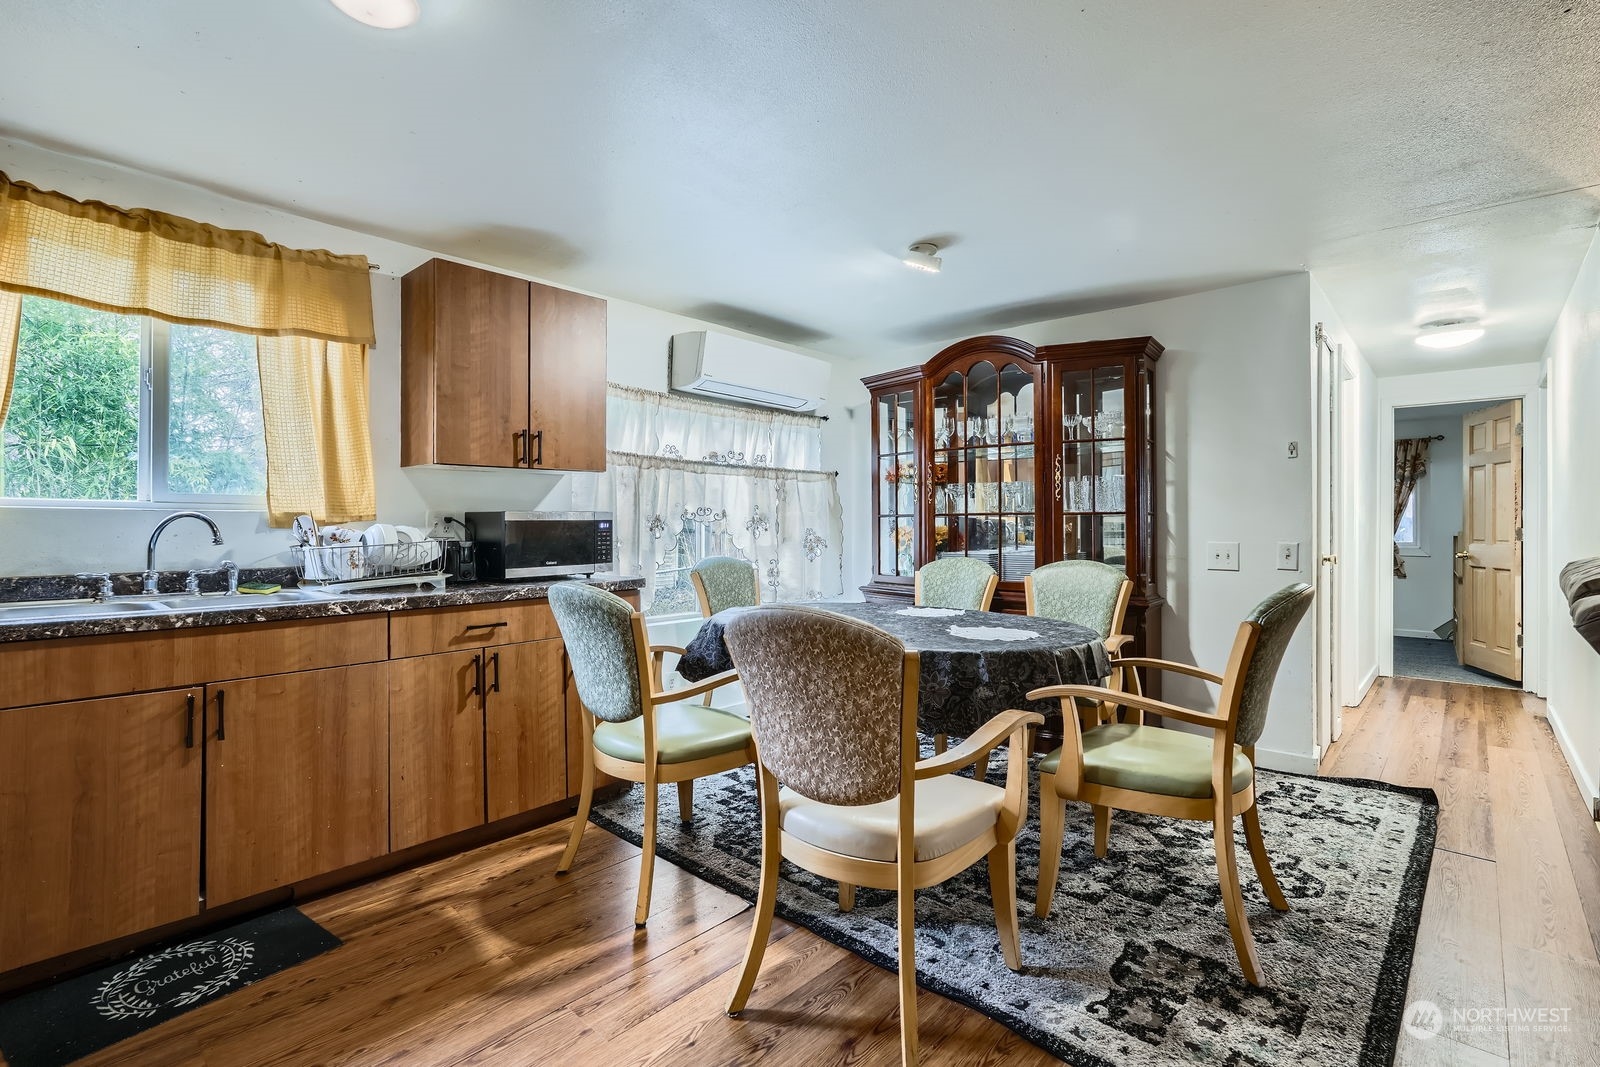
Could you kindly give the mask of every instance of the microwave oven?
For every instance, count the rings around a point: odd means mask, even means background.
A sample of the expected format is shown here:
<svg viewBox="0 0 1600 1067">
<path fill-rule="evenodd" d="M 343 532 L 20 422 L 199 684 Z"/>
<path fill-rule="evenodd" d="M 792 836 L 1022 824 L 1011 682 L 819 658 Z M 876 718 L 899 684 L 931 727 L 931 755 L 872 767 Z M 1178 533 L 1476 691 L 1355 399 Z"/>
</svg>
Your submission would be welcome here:
<svg viewBox="0 0 1600 1067">
<path fill-rule="evenodd" d="M 613 569 L 613 522 L 610 513 L 584 512 L 534 512 L 470 512 L 465 516 L 476 545 L 478 579 L 487 580 L 587 576 Z"/>
</svg>

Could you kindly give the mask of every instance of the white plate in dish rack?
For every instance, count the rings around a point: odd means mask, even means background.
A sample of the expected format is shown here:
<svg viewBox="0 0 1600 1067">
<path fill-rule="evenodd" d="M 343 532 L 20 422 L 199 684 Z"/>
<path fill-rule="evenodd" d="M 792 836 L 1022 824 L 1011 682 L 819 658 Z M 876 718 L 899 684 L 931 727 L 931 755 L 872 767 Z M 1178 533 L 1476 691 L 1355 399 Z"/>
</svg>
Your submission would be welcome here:
<svg viewBox="0 0 1600 1067">
<path fill-rule="evenodd" d="M 971 640 L 1010 641 L 1023 641 L 1039 637 L 1038 633 L 1034 631 L 991 626 L 951 626 L 948 632 L 955 637 Z"/>
</svg>

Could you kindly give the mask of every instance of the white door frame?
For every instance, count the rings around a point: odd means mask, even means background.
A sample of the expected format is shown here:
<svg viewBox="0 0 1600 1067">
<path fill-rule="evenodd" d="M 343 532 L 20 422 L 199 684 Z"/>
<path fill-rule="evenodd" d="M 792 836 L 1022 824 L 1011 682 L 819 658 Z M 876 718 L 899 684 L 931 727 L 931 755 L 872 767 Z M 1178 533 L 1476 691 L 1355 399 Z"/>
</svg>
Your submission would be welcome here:
<svg viewBox="0 0 1600 1067">
<path fill-rule="evenodd" d="M 1522 581 L 1524 632 L 1523 688 L 1542 696 L 1545 690 L 1546 532 L 1545 474 L 1546 468 L 1545 395 L 1540 383 L 1540 365 L 1530 364 L 1382 378 L 1378 380 L 1377 496 L 1373 513 L 1379 519 L 1371 542 L 1377 558 L 1376 620 L 1379 674 L 1393 676 L 1394 576 L 1388 561 L 1392 557 L 1393 467 L 1396 409 L 1482 401 L 1486 404 L 1509 399 L 1523 400 L 1523 492 L 1524 548 Z"/>
<path fill-rule="evenodd" d="M 1344 643 L 1337 637 L 1341 628 L 1343 569 L 1348 564 L 1340 557 L 1344 547 L 1343 513 L 1350 505 L 1345 493 L 1343 428 L 1345 380 L 1350 376 L 1340 349 L 1318 322 L 1314 331 L 1314 369 L 1316 384 L 1316 483 L 1319 487 L 1313 509 L 1315 538 L 1309 563 L 1315 588 L 1314 745 L 1319 756 L 1342 734 Z"/>
</svg>

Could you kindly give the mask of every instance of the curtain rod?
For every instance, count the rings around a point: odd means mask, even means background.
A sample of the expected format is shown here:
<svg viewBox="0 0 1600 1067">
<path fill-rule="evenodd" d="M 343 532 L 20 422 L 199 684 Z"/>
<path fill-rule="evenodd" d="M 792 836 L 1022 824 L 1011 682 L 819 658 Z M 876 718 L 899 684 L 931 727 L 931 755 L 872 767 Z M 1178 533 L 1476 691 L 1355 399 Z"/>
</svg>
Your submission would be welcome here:
<svg viewBox="0 0 1600 1067">
<path fill-rule="evenodd" d="M 1439 434 L 1425 437 L 1397 438 L 1397 440 L 1411 440 L 1434 441 L 1441 441 L 1446 440 L 1446 435 Z"/>
</svg>

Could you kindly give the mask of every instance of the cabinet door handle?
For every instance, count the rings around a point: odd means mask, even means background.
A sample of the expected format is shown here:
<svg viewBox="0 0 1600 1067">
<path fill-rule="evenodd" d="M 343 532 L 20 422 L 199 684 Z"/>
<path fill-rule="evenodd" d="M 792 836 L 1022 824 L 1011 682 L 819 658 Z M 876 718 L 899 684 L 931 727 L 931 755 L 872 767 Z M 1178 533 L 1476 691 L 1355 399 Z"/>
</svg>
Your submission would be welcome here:
<svg viewBox="0 0 1600 1067">
<path fill-rule="evenodd" d="M 481 653 L 475 655 L 473 661 L 473 685 L 469 695 L 483 695 L 483 657 Z"/>
<path fill-rule="evenodd" d="M 527 455 L 524 443 L 524 436 L 527 431 L 518 431 L 513 434 L 514 448 L 514 465 L 519 467 L 525 465 Z"/>
<path fill-rule="evenodd" d="M 509 622 L 503 620 L 489 623 L 483 623 L 469 624 L 464 627 L 464 631 L 468 631 L 492 629 L 507 627 Z"/>
<path fill-rule="evenodd" d="M 537 450 L 530 464 L 542 466 L 543 461 L 542 456 L 542 441 L 543 431 L 533 432 L 531 436 L 531 442 L 536 442 L 537 446 Z"/>
<path fill-rule="evenodd" d="M 1063 495 L 1063 459 L 1059 454 L 1055 457 L 1054 466 L 1054 500 L 1059 503 L 1062 499 Z"/>
<path fill-rule="evenodd" d="M 184 741 L 185 747 L 191 749 L 195 747 L 195 738 L 194 733 L 196 702 L 193 693 L 187 695 L 186 700 L 187 707 L 186 712 L 186 724 Z"/>
<path fill-rule="evenodd" d="M 500 689 L 499 654 L 496 652 L 491 655 L 491 662 L 493 669 L 493 679 L 488 691 L 498 693 Z"/>
<path fill-rule="evenodd" d="M 217 727 L 216 740 L 220 742 L 225 740 L 225 690 L 218 690 L 216 698 L 218 722 Z"/>
</svg>

